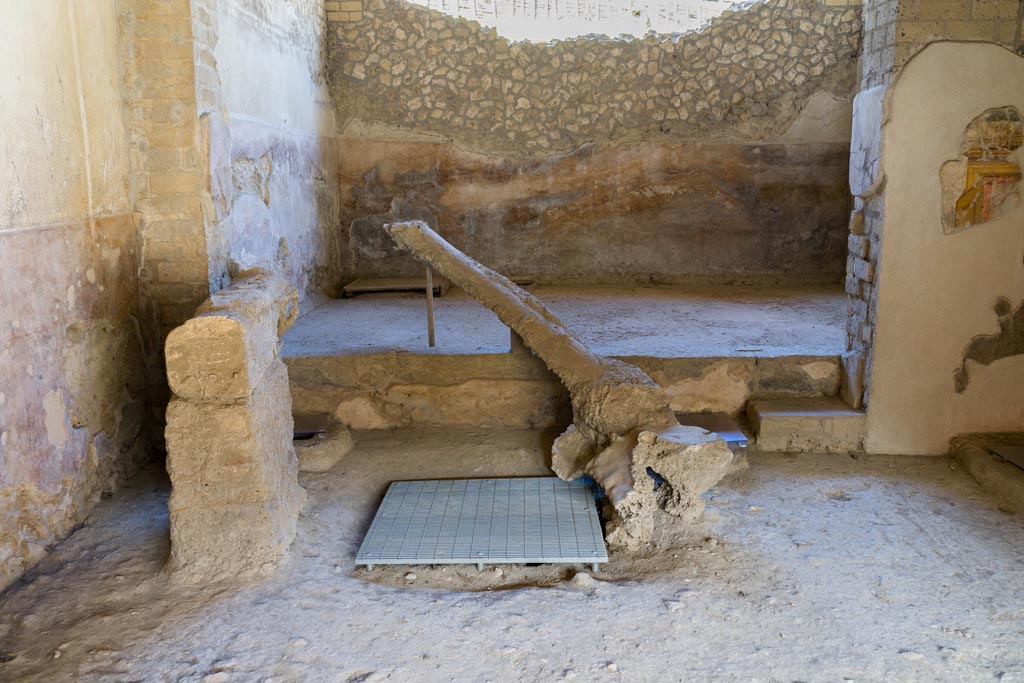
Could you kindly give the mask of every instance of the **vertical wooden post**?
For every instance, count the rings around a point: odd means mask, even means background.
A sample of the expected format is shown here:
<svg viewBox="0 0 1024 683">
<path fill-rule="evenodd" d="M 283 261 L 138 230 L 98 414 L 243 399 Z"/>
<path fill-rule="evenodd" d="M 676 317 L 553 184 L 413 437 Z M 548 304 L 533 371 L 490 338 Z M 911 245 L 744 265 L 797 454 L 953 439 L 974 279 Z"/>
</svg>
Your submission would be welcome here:
<svg viewBox="0 0 1024 683">
<path fill-rule="evenodd" d="M 426 292 L 427 312 L 428 334 L 428 343 L 430 347 L 435 347 L 435 341 L 434 309 L 433 304 L 433 292 L 432 269 L 427 266 L 426 273 Z"/>
<path fill-rule="evenodd" d="M 531 353 L 531 351 L 520 335 L 510 328 L 510 353 Z"/>
</svg>

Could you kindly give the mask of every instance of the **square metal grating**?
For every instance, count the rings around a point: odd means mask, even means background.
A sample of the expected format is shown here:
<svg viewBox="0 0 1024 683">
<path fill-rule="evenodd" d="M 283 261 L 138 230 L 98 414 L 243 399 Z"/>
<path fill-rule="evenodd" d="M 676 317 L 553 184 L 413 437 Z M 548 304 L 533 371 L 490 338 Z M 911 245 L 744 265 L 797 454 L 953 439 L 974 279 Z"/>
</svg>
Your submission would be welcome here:
<svg viewBox="0 0 1024 683">
<path fill-rule="evenodd" d="M 485 563 L 585 563 L 595 566 L 608 560 L 592 488 L 581 482 L 567 482 L 554 477 L 537 478 L 401 481 L 390 485 L 356 557 L 355 565 L 364 565 L 371 570 L 375 564 L 475 564 L 481 569 Z"/>
</svg>

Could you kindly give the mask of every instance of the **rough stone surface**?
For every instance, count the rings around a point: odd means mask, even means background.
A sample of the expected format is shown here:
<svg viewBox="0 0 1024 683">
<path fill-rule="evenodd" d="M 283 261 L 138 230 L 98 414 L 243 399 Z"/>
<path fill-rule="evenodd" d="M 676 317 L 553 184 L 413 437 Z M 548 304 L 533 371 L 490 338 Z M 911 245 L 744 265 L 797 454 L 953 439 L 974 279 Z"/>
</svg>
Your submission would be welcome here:
<svg viewBox="0 0 1024 683">
<path fill-rule="evenodd" d="M 659 508 L 675 516 L 690 519 L 698 518 L 705 511 L 702 494 L 717 484 L 735 466 L 734 457 L 725 441 L 719 436 L 697 427 L 679 426 L 658 432 L 641 431 L 632 452 L 631 476 L 635 487 L 641 494 L 628 501 L 629 514 L 615 516 L 606 529 L 607 540 L 611 544 L 633 549 L 641 548 L 653 535 L 655 522 L 654 513 Z"/>
<path fill-rule="evenodd" d="M 752 401 L 748 408 L 748 416 L 757 435 L 756 443 L 759 450 L 765 452 L 851 453 L 861 451 L 863 447 L 865 424 L 864 412 L 850 409 L 840 398 L 825 398 Z"/>
<path fill-rule="evenodd" d="M 300 472 L 326 472 L 343 459 L 352 449 L 354 445 L 354 440 L 350 431 L 342 424 L 336 423 L 325 433 L 316 435 L 312 440 L 294 442 L 298 459 L 298 468 Z"/>
<path fill-rule="evenodd" d="M 357 120 L 452 136 L 458 142 L 498 149 L 570 149 L 595 138 L 620 139 L 638 135 L 677 136 L 731 133 L 748 138 L 781 133 L 812 94 L 823 87 L 841 95 L 849 94 L 859 42 L 860 20 L 856 8 L 823 5 L 813 0 L 767 0 L 717 18 L 699 32 L 668 35 L 650 34 L 642 39 L 578 39 L 546 43 L 514 43 L 471 22 L 397 0 L 368 0 L 358 25 L 335 25 L 328 35 L 332 94 L 341 125 Z"/>
<path fill-rule="evenodd" d="M 211 400 L 218 402 L 244 398 L 250 396 L 278 356 L 281 336 L 294 321 L 298 313 L 297 292 L 280 278 L 263 271 L 252 271 L 243 275 L 229 287 L 214 294 L 197 309 L 195 316 L 169 334 L 165 343 L 165 355 L 169 386 L 176 396 L 195 401 Z"/>
<path fill-rule="evenodd" d="M 538 358 L 531 354 L 519 359 L 512 354 L 431 355 L 407 353 L 373 354 L 340 353 L 332 356 L 286 356 L 294 408 L 297 413 L 331 413 L 351 429 L 390 429 L 415 425 L 502 426 L 520 428 L 565 426 L 571 419 L 570 400 L 566 389 Z M 842 374 L 837 356 L 734 359 L 625 357 L 617 358 L 642 369 L 665 389 L 674 412 L 741 412 L 750 400 L 792 397 L 815 397 L 835 395 Z"/>
<path fill-rule="evenodd" d="M 552 468 L 562 479 L 574 479 L 585 474 L 592 476 L 604 489 L 613 512 L 613 525 L 620 531 L 609 538 L 633 548 L 653 538 L 653 489 L 634 480 L 633 452 L 642 433 L 647 432 L 650 439 L 679 426 L 665 392 L 638 367 L 593 354 L 536 298 L 499 274 L 470 259 L 442 239 L 423 222 L 390 223 L 385 229 L 398 243 L 490 309 L 536 353 L 569 390 L 573 411 L 573 423 L 552 446 Z M 690 431 L 683 430 L 658 443 L 667 445 L 678 456 L 690 446 L 682 437 Z M 678 482 L 678 488 L 696 487 L 696 481 L 690 478 L 686 484 Z M 720 476 L 695 494 L 704 493 Z"/>
<path fill-rule="evenodd" d="M 955 436 L 950 442 L 950 453 L 983 488 L 992 493 L 999 499 L 1003 509 L 1013 513 L 1024 511 L 1024 472 L 1014 464 L 1003 460 L 992 452 L 991 447 L 1002 445 L 1024 445 L 1024 433 L 991 433 Z"/>
<path fill-rule="evenodd" d="M 168 408 L 165 436 L 168 454 L 167 468 L 174 486 L 169 503 L 171 526 L 171 571 L 195 582 L 270 571 L 283 557 L 294 536 L 296 520 L 305 496 L 297 481 L 297 460 L 292 441 L 294 428 L 286 367 L 278 356 L 279 337 L 295 317 L 297 294 L 277 275 L 254 270 L 203 304 L 195 317 L 168 335 L 169 380 L 175 393 Z M 225 333 L 233 343 L 217 344 L 216 333 Z"/>
</svg>

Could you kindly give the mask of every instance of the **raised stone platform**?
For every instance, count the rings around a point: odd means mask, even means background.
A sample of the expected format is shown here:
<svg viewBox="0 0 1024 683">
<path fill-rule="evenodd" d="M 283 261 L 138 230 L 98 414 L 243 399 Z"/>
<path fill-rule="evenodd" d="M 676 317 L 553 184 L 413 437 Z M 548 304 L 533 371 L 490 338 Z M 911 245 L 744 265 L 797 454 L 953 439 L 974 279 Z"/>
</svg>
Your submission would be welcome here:
<svg viewBox="0 0 1024 683">
<path fill-rule="evenodd" d="M 665 358 L 837 356 L 845 351 L 846 294 L 840 285 L 793 287 L 714 287 L 562 286 L 537 285 L 524 287 L 542 301 L 592 352 L 607 356 L 645 356 Z M 283 357 L 304 357 L 397 352 L 437 355 L 506 353 L 509 349 L 509 331 L 493 313 L 454 287 L 444 297 L 435 300 L 437 347 L 427 346 L 425 295 L 408 293 L 362 294 L 356 298 L 332 300 L 310 311 L 305 311 L 284 337 Z"/>
<path fill-rule="evenodd" d="M 455 289 L 446 297 L 435 300 L 439 346 L 427 347 L 424 297 L 415 295 L 368 295 L 328 303 L 302 316 L 285 336 L 282 355 L 288 367 L 295 413 L 332 413 L 352 428 L 367 429 L 415 425 L 538 427 L 568 424 L 569 396 L 555 376 L 531 353 L 510 353 L 509 331 L 492 313 Z M 838 393 L 846 299 L 839 287 L 772 288 L 752 287 L 733 288 L 549 287 L 528 287 L 594 351 L 638 365 L 669 392 L 674 411 L 739 413 L 750 399 L 831 396 Z"/>
</svg>

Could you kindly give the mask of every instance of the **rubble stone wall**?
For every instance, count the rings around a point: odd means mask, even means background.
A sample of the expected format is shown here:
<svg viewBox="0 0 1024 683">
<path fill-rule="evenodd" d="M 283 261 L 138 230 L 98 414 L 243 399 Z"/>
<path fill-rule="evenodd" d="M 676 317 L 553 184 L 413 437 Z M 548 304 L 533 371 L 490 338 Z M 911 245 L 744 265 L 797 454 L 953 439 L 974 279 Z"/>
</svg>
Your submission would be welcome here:
<svg viewBox="0 0 1024 683">
<path fill-rule="evenodd" d="M 642 39 L 584 38 L 546 43 L 511 43 L 491 29 L 399 0 L 370 0 L 364 3 L 359 22 L 332 22 L 328 35 L 333 96 L 341 126 L 357 119 L 449 136 L 457 142 L 490 149 L 518 150 L 569 149 L 596 139 L 619 140 L 644 133 L 671 138 L 729 136 L 756 140 L 784 132 L 811 94 L 820 89 L 844 96 L 850 92 L 859 45 L 859 9 L 852 7 L 826 5 L 815 0 L 766 0 L 720 16 L 699 32 L 674 35 L 651 34 Z"/>
</svg>

